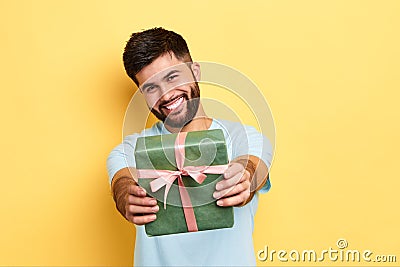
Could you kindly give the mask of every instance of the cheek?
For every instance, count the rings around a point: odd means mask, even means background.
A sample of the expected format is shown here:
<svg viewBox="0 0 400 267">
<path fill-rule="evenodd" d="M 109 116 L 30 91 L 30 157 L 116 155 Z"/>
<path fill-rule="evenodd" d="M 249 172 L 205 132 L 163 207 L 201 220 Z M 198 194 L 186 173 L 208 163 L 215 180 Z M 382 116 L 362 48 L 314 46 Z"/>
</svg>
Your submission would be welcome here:
<svg viewBox="0 0 400 267">
<path fill-rule="evenodd" d="M 190 94 L 191 89 L 192 85 L 192 83 L 187 83 L 183 84 L 176 86 L 169 90 L 176 90 L 180 92 L 183 92 L 187 94 Z"/>
<path fill-rule="evenodd" d="M 159 98 L 156 96 L 154 97 L 145 97 L 145 102 L 146 100 L 147 105 L 150 109 L 154 108 L 158 109 L 158 103 L 157 103 Z"/>
</svg>

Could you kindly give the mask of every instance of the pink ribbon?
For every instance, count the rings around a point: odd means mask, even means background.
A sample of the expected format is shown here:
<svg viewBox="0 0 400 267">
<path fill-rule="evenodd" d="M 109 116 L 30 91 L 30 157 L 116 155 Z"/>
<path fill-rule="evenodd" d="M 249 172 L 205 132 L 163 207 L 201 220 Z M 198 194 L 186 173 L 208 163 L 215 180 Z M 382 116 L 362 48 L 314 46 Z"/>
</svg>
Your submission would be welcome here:
<svg viewBox="0 0 400 267">
<path fill-rule="evenodd" d="M 182 176 L 189 176 L 201 185 L 207 176 L 203 173 L 214 174 L 222 174 L 227 169 L 228 165 L 200 166 L 184 166 L 185 154 L 185 140 L 188 132 L 179 132 L 175 142 L 175 154 L 177 171 L 165 170 L 141 169 L 137 169 L 137 174 L 138 178 L 153 178 L 154 180 L 150 182 L 150 187 L 152 192 L 156 192 L 165 185 L 164 202 L 164 209 L 166 209 L 166 202 L 169 191 L 176 178 L 178 179 L 179 191 L 186 221 L 189 232 L 194 232 L 198 230 L 193 208 L 190 198 L 182 179 Z"/>
</svg>

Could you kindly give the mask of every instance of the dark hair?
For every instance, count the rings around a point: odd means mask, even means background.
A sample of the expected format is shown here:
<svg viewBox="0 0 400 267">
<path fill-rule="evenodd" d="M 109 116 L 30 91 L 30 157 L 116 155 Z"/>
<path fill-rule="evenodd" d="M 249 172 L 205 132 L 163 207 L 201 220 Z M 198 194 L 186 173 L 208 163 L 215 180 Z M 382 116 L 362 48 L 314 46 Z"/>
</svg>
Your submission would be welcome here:
<svg viewBox="0 0 400 267">
<path fill-rule="evenodd" d="M 138 72 L 151 63 L 160 56 L 166 53 L 173 53 L 177 59 L 183 60 L 192 61 L 188 47 L 186 42 L 182 36 L 172 31 L 166 30 L 160 27 L 155 28 L 132 34 L 125 47 L 123 55 L 123 61 L 126 72 L 131 79 L 138 85 L 138 81 L 135 76 Z"/>
</svg>

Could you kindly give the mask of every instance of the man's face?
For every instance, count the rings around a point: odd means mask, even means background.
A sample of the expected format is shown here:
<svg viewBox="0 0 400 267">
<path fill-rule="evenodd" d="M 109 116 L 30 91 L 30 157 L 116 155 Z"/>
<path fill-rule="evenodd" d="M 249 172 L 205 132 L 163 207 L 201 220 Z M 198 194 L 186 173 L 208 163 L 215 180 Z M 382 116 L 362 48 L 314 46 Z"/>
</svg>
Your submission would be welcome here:
<svg viewBox="0 0 400 267">
<path fill-rule="evenodd" d="M 195 80 L 199 78 L 200 69 L 198 64 L 190 62 L 186 63 L 176 58 L 173 53 L 167 53 L 155 59 L 150 65 L 143 68 L 136 76 L 139 83 L 139 88 L 143 93 L 149 108 L 153 114 L 167 125 L 174 128 L 182 128 L 194 118 L 198 110 L 200 97 L 200 93 L 199 88 Z"/>
</svg>

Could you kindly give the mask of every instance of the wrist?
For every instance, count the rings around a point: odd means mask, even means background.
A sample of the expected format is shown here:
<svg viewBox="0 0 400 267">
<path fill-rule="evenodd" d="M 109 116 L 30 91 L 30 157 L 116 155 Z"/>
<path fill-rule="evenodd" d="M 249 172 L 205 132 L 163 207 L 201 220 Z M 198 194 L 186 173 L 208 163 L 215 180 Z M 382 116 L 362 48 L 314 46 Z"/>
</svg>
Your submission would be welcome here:
<svg viewBox="0 0 400 267">
<path fill-rule="evenodd" d="M 117 209 L 121 215 L 125 218 L 126 218 L 126 208 L 127 200 L 129 192 L 128 192 L 130 184 L 136 184 L 136 182 L 131 177 L 125 176 L 121 176 L 113 179 L 111 186 L 111 192 Z"/>
<path fill-rule="evenodd" d="M 247 158 L 242 158 L 234 161 L 241 164 L 242 164 L 244 168 L 249 174 L 250 188 L 249 187 L 250 192 L 249 197 L 242 203 L 237 206 L 240 207 L 245 205 L 251 201 L 254 196 L 256 192 L 257 184 L 257 179 L 255 176 L 256 169 L 256 165 L 249 157 Z"/>
</svg>

